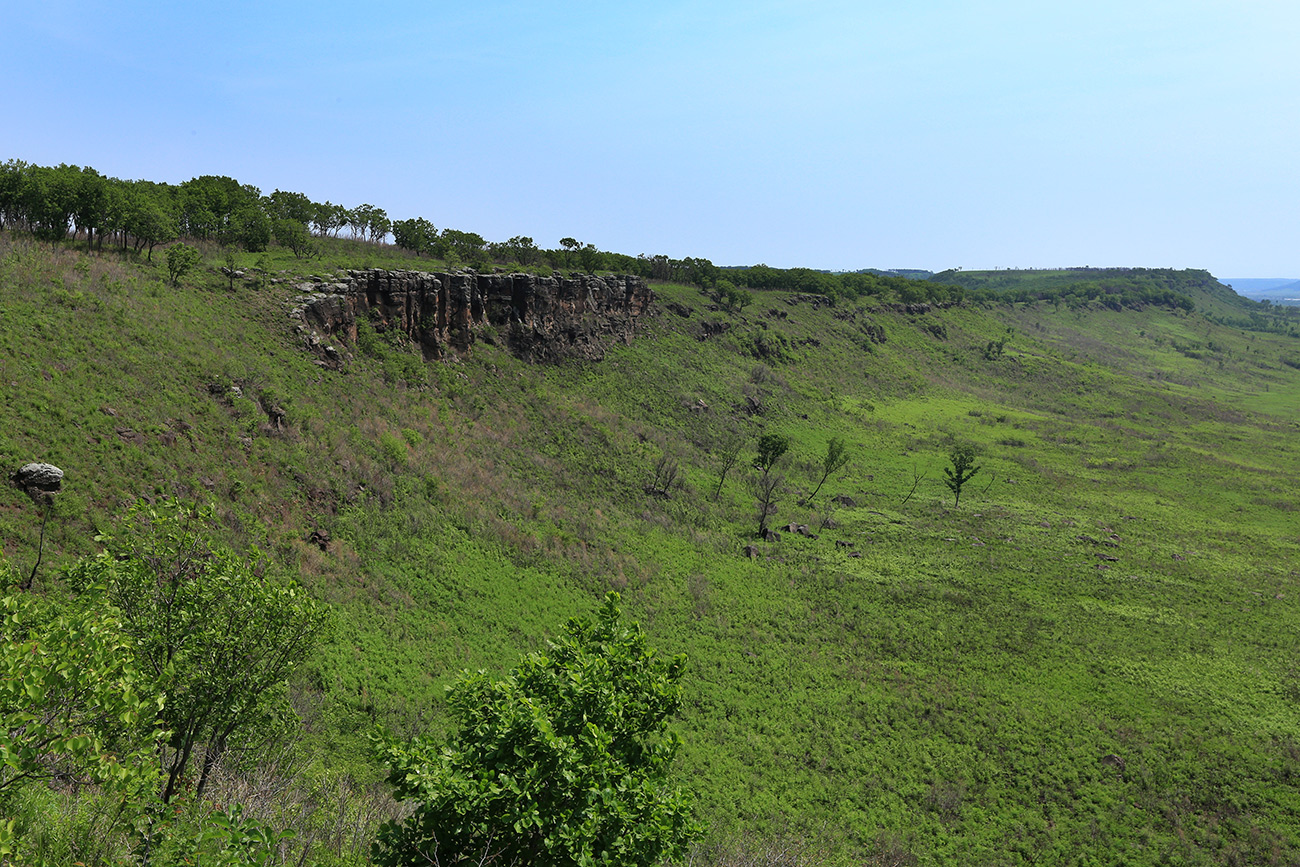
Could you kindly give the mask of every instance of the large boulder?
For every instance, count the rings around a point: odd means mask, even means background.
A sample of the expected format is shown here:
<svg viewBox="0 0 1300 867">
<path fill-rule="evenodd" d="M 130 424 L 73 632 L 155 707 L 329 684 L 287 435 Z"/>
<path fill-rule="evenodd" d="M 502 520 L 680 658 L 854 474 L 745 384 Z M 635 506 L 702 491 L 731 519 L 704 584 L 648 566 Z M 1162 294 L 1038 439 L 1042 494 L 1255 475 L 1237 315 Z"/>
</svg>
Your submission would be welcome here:
<svg viewBox="0 0 1300 867">
<path fill-rule="evenodd" d="M 54 495 L 60 491 L 64 474 L 63 470 L 51 464 L 38 462 L 25 464 L 10 475 L 13 485 L 24 492 L 38 505 L 49 503 Z"/>
</svg>

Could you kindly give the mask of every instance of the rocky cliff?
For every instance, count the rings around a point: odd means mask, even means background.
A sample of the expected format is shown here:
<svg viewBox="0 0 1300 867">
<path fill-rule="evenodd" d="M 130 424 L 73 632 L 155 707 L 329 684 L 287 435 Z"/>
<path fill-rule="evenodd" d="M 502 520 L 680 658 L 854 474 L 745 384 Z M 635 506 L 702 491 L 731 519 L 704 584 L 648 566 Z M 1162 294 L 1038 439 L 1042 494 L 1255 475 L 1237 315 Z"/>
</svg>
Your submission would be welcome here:
<svg viewBox="0 0 1300 867">
<path fill-rule="evenodd" d="M 531 274 L 434 273 L 372 269 L 342 272 L 331 280 L 300 283 L 291 314 L 310 345 L 327 361 L 338 362 L 341 350 L 331 345 L 331 338 L 356 342 L 358 321 L 369 320 L 380 333 L 396 328 L 421 349 L 427 359 L 468 352 L 477 339 L 503 343 L 513 352 L 529 361 L 554 361 L 570 358 L 600 359 L 612 341 L 630 342 L 639 319 L 653 300 L 653 294 L 643 278 L 625 275 L 605 276 L 541 277 Z"/>
</svg>

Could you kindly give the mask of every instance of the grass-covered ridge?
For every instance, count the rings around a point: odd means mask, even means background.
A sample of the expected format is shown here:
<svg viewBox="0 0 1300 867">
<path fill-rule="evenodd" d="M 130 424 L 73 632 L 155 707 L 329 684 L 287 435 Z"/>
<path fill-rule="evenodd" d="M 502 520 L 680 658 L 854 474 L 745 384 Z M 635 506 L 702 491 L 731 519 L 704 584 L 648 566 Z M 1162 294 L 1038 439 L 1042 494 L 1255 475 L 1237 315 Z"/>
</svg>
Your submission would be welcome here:
<svg viewBox="0 0 1300 867">
<path fill-rule="evenodd" d="M 380 775 L 359 745 L 375 719 L 409 733 L 442 726 L 441 688 L 465 668 L 501 671 L 613 589 L 664 654 L 686 653 L 683 770 L 721 852 L 743 840 L 805 839 L 839 857 L 890 863 L 1293 863 L 1300 855 L 1300 677 L 1295 664 L 1298 558 L 1293 497 L 1300 347 L 1286 335 L 1231 328 L 1177 305 L 1054 304 L 1051 299 L 908 312 L 894 303 L 763 292 L 738 313 L 721 309 L 697 287 L 657 284 L 660 312 L 636 340 L 592 366 L 534 367 L 486 344 L 454 363 L 424 363 L 411 348 L 378 341 L 338 373 L 319 369 L 290 330 L 291 285 L 224 278 L 215 249 L 198 275 L 172 289 L 157 266 L 0 235 L 0 381 L 6 386 L 0 456 L 7 467 L 45 459 L 69 474 L 49 525 L 38 589 L 57 593 L 59 573 L 139 496 L 213 499 L 234 544 L 256 543 L 333 609 L 338 628 L 295 685 L 307 749 L 286 766 L 312 785 L 349 775 L 361 789 Z M 759 431 L 789 436 L 792 459 L 771 525 L 805 524 L 818 538 L 782 531 L 780 542 L 757 542 L 750 464 Z M 13 490 L 0 499 L 0 546 L 19 569 L 34 562 L 40 516 Z M 954 442 L 975 445 L 981 466 L 955 511 L 941 475 Z M 810 505 L 800 505 L 832 436 L 847 441 L 851 460 Z M 733 429 L 751 438 L 715 501 L 721 451 Z M 323 836 L 302 838 L 341 862 L 364 863 L 357 849 Z M 665 496 L 654 488 L 664 458 L 679 469 Z M 325 262 L 291 263 L 286 255 L 268 270 L 327 271 Z M 356 245 L 354 256 L 382 264 L 389 248 Z M 279 430 L 267 411 L 286 410 Z"/>
</svg>

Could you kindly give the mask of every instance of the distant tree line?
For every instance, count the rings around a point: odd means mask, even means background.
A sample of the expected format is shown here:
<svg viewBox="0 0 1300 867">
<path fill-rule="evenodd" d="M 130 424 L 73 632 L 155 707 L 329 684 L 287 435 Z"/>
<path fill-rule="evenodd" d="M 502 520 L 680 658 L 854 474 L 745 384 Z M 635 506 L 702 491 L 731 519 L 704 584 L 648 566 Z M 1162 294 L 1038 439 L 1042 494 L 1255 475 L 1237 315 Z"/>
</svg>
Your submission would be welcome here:
<svg viewBox="0 0 1300 867">
<path fill-rule="evenodd" d="M 1130 268 L 1098 269 L 1088 267 L 1056 270 L 1013 270 L 966 272 L 951 270 L 936 275 L 933 279 L 955 283 L 1000 303 L 1045 302 L 1074 309 L 1094 304 L 1114 310 L 1137 309 L 1153 306 L 1190 312 L 1196 307 L 1191 294 L 1196 289 L 1209 290 L 1216 282 L 1208 272 L 1193 270 Z"/>
<path fill-rule="evenodd" d="M 822 295 L 833 301 L 872 298 L 895 300 L 902 303 L 957 304 L 980 297 L 983 293 L 974 293 L 962 286 L 944 282 L 885 275 L 868 272 L 839 273 L 805 268 L 779 269 L 760 264 L 750 267 L 725 269 L 726 278 L 739 286 L 758 291 L 777 290 Z"/>
<path fill-rule="evenodd" d="M 88 249 L 103 249 L 105 242 L 151 255 L 155 247 L 181 238 L 214 242 L 254 252 L 264 252 L 273 242 L 304 258 L 313 252 L 312 237 L 338 237 L 345 228 L 354 239 L 380 243 L 393 229 L 385 210 L 366 203 L 352 208 L 327 202 L 317 204 L 301 193 L 280 191 L 264 196 L 258 188 L 224 176 L 201 176 L 177 185 L 140 180 L 128 181 L 102 175 L 93 168 L 62 164 L 51 168 L 11 159 L 0 165 L 0 229 L 26 230 L 41 240 L 57 243 L 71 237 L 85 240 Z"/>
<path fill-rule="evenodd" d="M 83 238 L 88 249 L 103 249 L 105 242 L 151 256 L 155 248 L 178 240 L 205 241 L 258 253 L 275 244 L 302 258 L 315 254 L 317 240 L 345 237 L 374 244 L 392 242 L 399 248 L 453 265 L 497 265 L 627 273 L 653 280 L 696 285 L 724 299 L 729 306 L 742 307 L 740 290 L 780 290 L 820 294 L 833 300 L 883 296 L 906 303 L 961 301 L 970 294 L 963 287 L 864 272 L 837 274 L 804 268 L 778 269 L 764 265 L 722 269 L 705 258 L 642 254 L 635 256 L 603 250 L 567 236 L 554 248 L 539 247 L 532 237 L 516 236 L 504 241 L 489 241 L 477 233 L 446 227 L 439 229 L 425 216 L 392 221 L 385 209 L 366 203 L 351 208 L 330 202 L 315 202 L 303 193 L 279 190 L 265 196 L 259 188 L 225 176 L 203 175 L 177 185 L 105 176 L 93 168 L 65 164 L 49 167 L 12 159 L 0 165 L 0 229 L 26 231 L 51 244 Z"/>
<path fill-rule="evenodd" d="M 831 301 L 874 298 L 891 302 L 953 304 L 974 301 L 1001 303 L 1043 301 L 1075 307 L 1095 303 L 1118 310 L 1151 306 L 1192 311 L 1191 287 L 1215 283 L 1207 272 L 1157 269 L 1081 269 L 1051 272 L 963 272 L 953 269 L 922 280 L 869 270 L 850 273 L 759 265 L 721 268 L 705 258 L 616 254 L 567 236 L 549 250 L 522 234 L 503 241 L 489 241 L 478 233 L 435 225 L 424 216 L 392 221 L 384 209 L 367 203 L 350 208 L 327 201 L 315 202 L 303 193 L 278 190 L 264 196 L 258 188 L 225 176 L 202 175 L 177 185 L 109 177 L 88 166 L 62 165 L 47 167 L 12 159 L 0 165 L 0 229 L 24 230 L 51 244 L 83 238 L 88 249 L 103 249 L 105 242 L 151 257 L 155 248 L 180 239 L 209 242 L 259 253 L 275 244 L 301 258 L 313 256 L 321 239 L 347 238 L 373 244 L 392 242 L 399 248 L 453 265 L 508 266 L 630 273 L 647 279 L 698 285 L 729 309 L 742 309 L 756 292 L 775 290 L 820 295 Z"/>
</svg>

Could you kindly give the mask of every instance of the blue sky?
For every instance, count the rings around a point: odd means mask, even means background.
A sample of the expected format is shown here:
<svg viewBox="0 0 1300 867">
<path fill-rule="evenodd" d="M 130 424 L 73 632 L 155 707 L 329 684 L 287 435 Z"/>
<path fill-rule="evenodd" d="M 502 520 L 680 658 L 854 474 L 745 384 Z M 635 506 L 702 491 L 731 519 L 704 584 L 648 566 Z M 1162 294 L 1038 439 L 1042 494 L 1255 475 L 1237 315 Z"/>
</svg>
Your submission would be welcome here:
<svg viewBox="0 0 1300 867">
<path fill-rule="evenodd" d="M 1222 277 L 1300 275 L 1296 214 L 1300 178 L 1300 3 L 1194 0 L 797 2 L 329 2 L 0 2 L 6 38 L 6 85 L 0 95 L 0 159 L 91 165 L 108 175 L 178 183 L 201 174 L 229 175 L 268 192 L 280 188 L 351 206 L 364 202 L 497 240 L 524 234 L 549 247 L 566 235 L 618 252 L 707 257 L 717 263 L 852 269 L 867 267 L 964 268 L 1128 265 L 1205 268 Z"/>
</svg>

